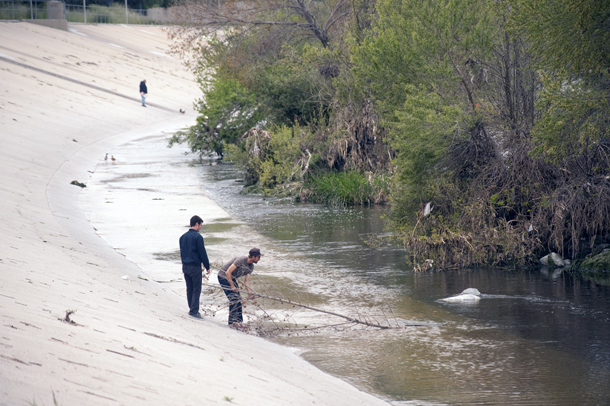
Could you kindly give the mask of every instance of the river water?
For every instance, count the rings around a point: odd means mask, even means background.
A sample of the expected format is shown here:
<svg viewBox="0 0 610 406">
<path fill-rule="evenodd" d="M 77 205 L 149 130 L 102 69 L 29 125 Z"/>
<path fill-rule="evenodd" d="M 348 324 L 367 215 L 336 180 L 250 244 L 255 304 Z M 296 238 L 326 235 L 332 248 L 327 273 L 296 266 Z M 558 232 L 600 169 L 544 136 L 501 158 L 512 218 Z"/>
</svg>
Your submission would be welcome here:
<svg viewBox="0 0 610 406">
<path fill-rule="evenodd" d="M 244 255 L 255 245 L 266 254 L 256 267 L 252 286 L 261 293 L 282 297 L 328 311 L 402 327 L 389 330 L 355 327 L 336 317 L 323 313 L 261 301 L 246 307 L 246 319 L 253 323 L 265 316 L 271 316 L 270 325 L 289 329 L 267 338 L 295 349 L 302 357 L 323 370 L 398 405 L 610 405 L 610 281 L 543 269 L 525 270 L 487 269 L 413 273 L 406 263 L 404 250 L 385 243 L 369 244 L 384 233 L 385 207 L 343 208 L 293 202 L 241 194 L 243 174 L 234 165 L 201 163 L 183 147 L 166 149 L 166 134 L 157 134 L 110 150 L 117 162 L 101 162 L 78 199 L 81 207 L 102 238 L 143 269 L 142 277 L 162 283 L 182 296 L 184 291 L 176 242 L 193 214 L 199 214 L 205 221 L 202 231 L 214 269 L 235 255 Z M 201 298 L 208 314 L 226 321 L 225 296 L 211 287 Z M 472 286 L 482 293 L 481 301 L 473 304 L 439 302 Z"/>
</svg>

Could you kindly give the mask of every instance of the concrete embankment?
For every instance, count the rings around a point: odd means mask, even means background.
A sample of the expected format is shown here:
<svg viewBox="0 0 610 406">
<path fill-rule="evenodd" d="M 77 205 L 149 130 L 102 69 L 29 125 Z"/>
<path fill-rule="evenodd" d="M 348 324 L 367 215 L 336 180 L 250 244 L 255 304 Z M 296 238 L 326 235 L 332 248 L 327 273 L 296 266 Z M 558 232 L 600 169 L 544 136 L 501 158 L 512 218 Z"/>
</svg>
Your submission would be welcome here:
<svg viewBox="0 0 610 406">
<path fill-rule="evenodd" d="M 80 188 L 69 183 L 75 180 L 86 184 L 90 174 L 111 147 L 162 131 L 169 133 L 193 123 L 192 101 L 200 95 L 192 76 L 182 68 L 178 60 L 166 54 L 169 44 L 162 30 L 154 27 L 73 25 L 70 32 L 24 23 L 0 23 L 0 220 L 0 405 L 53 404 L 53 395 L 59 405 L 196 405 L 221 404 L 262 405 L 380 405 L 384 402 L 314 368 L 287 349 L 228 328 L 213 320 L 197 321 L 186 316 L 186 300 L 160 285 L 136 278 L 143 271 L 106 245 L 76 206 Z M 146 78 L 149 90 L 148 107 L 141 107 L 137 84 Z"/>
</svg>

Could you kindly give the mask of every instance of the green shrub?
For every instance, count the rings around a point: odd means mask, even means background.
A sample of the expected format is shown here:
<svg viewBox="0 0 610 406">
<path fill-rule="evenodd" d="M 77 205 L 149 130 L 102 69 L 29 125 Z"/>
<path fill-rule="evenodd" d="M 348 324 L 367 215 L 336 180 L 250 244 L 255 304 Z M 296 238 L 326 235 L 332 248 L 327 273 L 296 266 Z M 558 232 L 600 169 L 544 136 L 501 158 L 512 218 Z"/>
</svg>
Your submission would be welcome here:
<svg viewBox="0 0 610 406">
<path fill-rule="evenodd" d="M 356 171 L 342 172 L 334 172 L 326 172 L 310 177 L 306 184 L 308 191 L 307 199 L 314 202 L 338 205 L 351 205 L 384 203 L 387 199 L 387 191 L 389 187 L 388 179 L 384 175 L 374 176 L 372 174 L 366 175 Z"/>
<path fill-rule="evenodd" d="M 301 149 L 301 144 L 308 135 L 298 126 L 290 127 L 282 125 L 269 132 L 269 139 L 256 145 L 246 144 L 250 154 L 247 166 L 248 171 L 252 173 L 251 177 L 267 195 L 273 194 L 277 186 L 294 181 L 300 181 L 305 173 L 307 165 L 307 159 Z M 253 153 L 254 147 L 259 148 L 259 152 Z"/>
<path fill-rule="evenodd" d="M 606 272 L 610 271 L 610 252 L 604 252 L 586 259 L 579 265 L 579 270 L 595 272 L 606 271 Z"/>
<path fill-rule="evenodd" d="M 196 101 L 196 107 L 200 114 L 197 119 L 197 124 L 184 131 L 177 132 L 170 140 L 168 146 L 178 143 L 187 142 L 193 152 L 199 152 L 200 156 L 216 154 L 222 158 L 227 145 L 238 143 L 241 136 L 247 131 L 256 125 L 261 119 L 261 115 L 258 109 L 258 104 L 254 94 L 238 81 L 216 73 L 205 78 L 199 77 L 199 83 L 206 96 Z"/>
</svg>

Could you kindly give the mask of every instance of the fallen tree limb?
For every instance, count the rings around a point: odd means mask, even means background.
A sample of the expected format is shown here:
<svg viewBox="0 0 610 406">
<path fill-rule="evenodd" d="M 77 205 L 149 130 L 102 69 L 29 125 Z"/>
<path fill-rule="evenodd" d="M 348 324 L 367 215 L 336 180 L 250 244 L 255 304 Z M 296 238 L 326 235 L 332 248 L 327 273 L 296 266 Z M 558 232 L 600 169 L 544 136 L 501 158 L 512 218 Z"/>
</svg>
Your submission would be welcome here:
<svg viewBox="0 0 610 406">
<path fill-rule="evenodd" d="M 373 323 L 329 311 L 316 308 L 289 300 L 256 293 L 252 293 L 253 296 L 265 299 L 276 301 L 281 303 L 299 307 L 314 311 L 331 315 L 345 319 L 352 323 L 358 324 L 381 329 L 402 329 L 408 326 L 396 326 L 384 325 L 377 323 Z M 223 289 L 222 286 L 211 284 L 203 284 L 203 286 L 214 287 L 214 288 Z M 426 324 L 409 324 L 408 327 L 419 326 L 426 326 Z"/>
<path fill-rule="evenodd" d="M 400 327 L 387 326 L 376 323 L 372 323 L 362 320 L 339 314 L 339 313 L 332 312 L 320 309 L 294 302 L 290 300 L 254 293 L 254 296 L 262 298 L 276 301 L 282 303 L 300 307 L 314 311 L 323 313 L 331 315 L 345 319 L 353 323 L 360 324 L 372 327 L 383 329 L 394 329 Z"/>
</svg>

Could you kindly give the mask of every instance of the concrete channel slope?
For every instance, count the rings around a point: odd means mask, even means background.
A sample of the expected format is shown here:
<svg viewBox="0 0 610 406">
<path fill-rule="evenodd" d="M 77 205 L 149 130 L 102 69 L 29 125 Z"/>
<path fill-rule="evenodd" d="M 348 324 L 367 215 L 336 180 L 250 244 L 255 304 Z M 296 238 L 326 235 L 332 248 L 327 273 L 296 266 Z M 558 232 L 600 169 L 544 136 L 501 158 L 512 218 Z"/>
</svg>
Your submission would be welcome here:
<svg viewBox="0 0 610 406">
<path fill-rule="evenodd" d="M 212 320 L 197 321 L 186 316 L 186 300 L 160 285 L 137 277 L 142 271 L 104 243 L 76 206 L 80 187 L 71 184 L 73 180 L 84 183 L 111 147 L 151 135 L 174 131 L 193 123 L 196 116 L 191 104 L 200 94 L 191 74 L 183 69 L 178 60 L 165 54 L 170 45 L 163 31 L 157 27 L 71 25 L 69 33 L 23 22 L 0 22 L 0 405 L 314 405 L 379 405 L 388 404 L 312 367 L 288 349 L 229 328 Z M 142 108 L 137 85 L 146 78 L 149 90 L 148 107 Z"/>
</svg>

